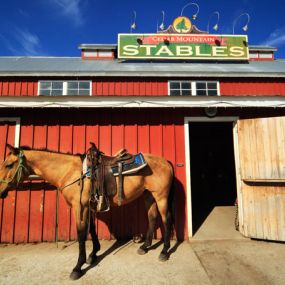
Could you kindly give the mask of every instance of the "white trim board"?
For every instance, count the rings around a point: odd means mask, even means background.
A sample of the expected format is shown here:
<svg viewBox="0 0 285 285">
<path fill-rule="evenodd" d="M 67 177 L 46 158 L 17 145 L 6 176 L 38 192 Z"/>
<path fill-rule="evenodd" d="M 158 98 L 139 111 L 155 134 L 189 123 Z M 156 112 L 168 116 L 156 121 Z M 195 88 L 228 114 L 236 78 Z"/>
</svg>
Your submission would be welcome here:
<svg viewBox="0 0 285 285">
<path fill-rule="evenodd" d="M 20 139 L 20 117 L 0 117 L 0 122 L 8 121 L 9 122 L 15 122 L 15 134 L 14 143 L 14 147 L 19 147 Z"/>
<path fill-rule="evenodd" d="M 285 96 L 204 96 L 22 96 L 0 96 L 0 108 L 83 108 L 134 108 L 166 108 L 203 107 L 266 107 L 285 108 Z"/>
</svg>

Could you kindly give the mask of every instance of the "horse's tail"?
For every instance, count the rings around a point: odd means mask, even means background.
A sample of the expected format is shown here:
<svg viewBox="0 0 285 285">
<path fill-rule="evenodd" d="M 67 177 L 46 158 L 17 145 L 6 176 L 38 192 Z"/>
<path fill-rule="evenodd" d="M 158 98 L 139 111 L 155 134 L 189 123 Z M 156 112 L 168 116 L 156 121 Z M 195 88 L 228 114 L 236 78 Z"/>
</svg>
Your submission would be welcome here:
<svg viewBox="0 0 285 285">
<path fill-rule="evenodd" d="M 171 162 L 169 161 L 168 161 L 172 168 L 172 173 L 173 173 L 172 177 L 172 181 L 169 194 L 168 197 L 168 212 L 170 216 L 171 230 L 172 234 L 174 233 L 175 227 L 175 179 L 174 168 Z"/>
</svg>

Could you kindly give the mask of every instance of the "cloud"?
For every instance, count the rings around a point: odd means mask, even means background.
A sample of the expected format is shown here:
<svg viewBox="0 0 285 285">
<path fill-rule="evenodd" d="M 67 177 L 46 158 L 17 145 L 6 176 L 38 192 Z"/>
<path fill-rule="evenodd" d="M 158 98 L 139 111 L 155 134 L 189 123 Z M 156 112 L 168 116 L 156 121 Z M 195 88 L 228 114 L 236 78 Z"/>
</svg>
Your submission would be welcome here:
<svg viewBox="0 0 285 285">
<path fill-rule="evenodd" d="M 71 19 L 76 26 L 82 26 L 84 23 L 84 21 L 81 9 L 82 4 L 82 0 L 50 0 L 50 2 L 51 4 L 56 6 L 56 7 L 60 8 L 60 12 L 67 17 Z"/>
<path fill-rule="evenodd" d="M 23 30 L 18 28 L 19 29 L 16 29 L 15 39 L 17 40 L 25 54 L 26 55 L 38 55 L 39 53 L 40 45 L 40 41 L 37 35 L 32 33 L 27 30 Z"/>
<path fill-rule="evenodd" d="M 266 45 L 270 46 L 279 47 L 285 45 L 285 27 L 281 27 L 283 28 L 279 28 L 273 31 L 266 40 L 261 43 L 262 45 Z"/>
<path fill-rule="evenodd" d="M 7 49 L 15 55 L 34 56 L 43 55 L 43 51 L 42 51 L 39 37 L 35 34 L 30 32 L 29 30 L 25 29 L 17 28 L 17 26 L 14 30 L 13 36 L 8 38 L 9 37 L 0 34 L 0 39 L 1 37 Z"/>
</svg>

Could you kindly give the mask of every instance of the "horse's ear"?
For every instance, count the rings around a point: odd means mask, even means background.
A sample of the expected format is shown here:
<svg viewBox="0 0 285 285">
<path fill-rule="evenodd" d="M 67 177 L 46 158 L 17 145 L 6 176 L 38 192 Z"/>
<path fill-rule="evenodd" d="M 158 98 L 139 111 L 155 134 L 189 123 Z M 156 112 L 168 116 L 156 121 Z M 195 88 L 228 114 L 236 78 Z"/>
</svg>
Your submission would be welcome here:
<svg viewBox="0 0 285 285">
<path fill-rule="evenodd" d="M 12 146 L 13 145 L 7 144 L 6 146 L 10 151 L 12 154 L 17 155 L 19 154 L 19 149 Z"/>
<path fill-rule="evenodd" d="M 94 142 L 90 142 L 91 148 L 97 150 L 99 149 L 97 148 L 95 143 Z"/>
</svg>

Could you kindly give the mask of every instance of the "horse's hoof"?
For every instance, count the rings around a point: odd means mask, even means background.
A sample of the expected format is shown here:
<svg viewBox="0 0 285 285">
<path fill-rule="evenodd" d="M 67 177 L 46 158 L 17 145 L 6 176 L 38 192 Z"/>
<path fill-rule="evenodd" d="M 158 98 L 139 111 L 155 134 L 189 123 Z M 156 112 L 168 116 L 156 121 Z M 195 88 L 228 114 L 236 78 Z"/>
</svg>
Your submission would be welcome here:
<svg viewBox="0 0 285 285">
<path fill-rule="evenodd" d="M 75 280 L 79 279 L 83 274 L 82 271 L 72 271 L 70 275 L 70 279 Z"/>
<path fill-rule="evenodd" d="M 166 261 L 169 259 L 169 254 L 167 253 L 160 253 L 159 257 L 159 261 L 165 262 Z"/>
<path fill-rule="evenodd" d="M 91 265 L 96 262 L 97 256 L 95 255 L 96 256 L 90 255 L 87 260 L 86 263 L 89 265 Z"/>
<path fill-rule="evenodd" d="M 147 253 L 149 251 L 147 249 L 143 248 L 140 247 L 137 251 L 137 252 L 139 255 L 143 255 Z"/>
</svg>

